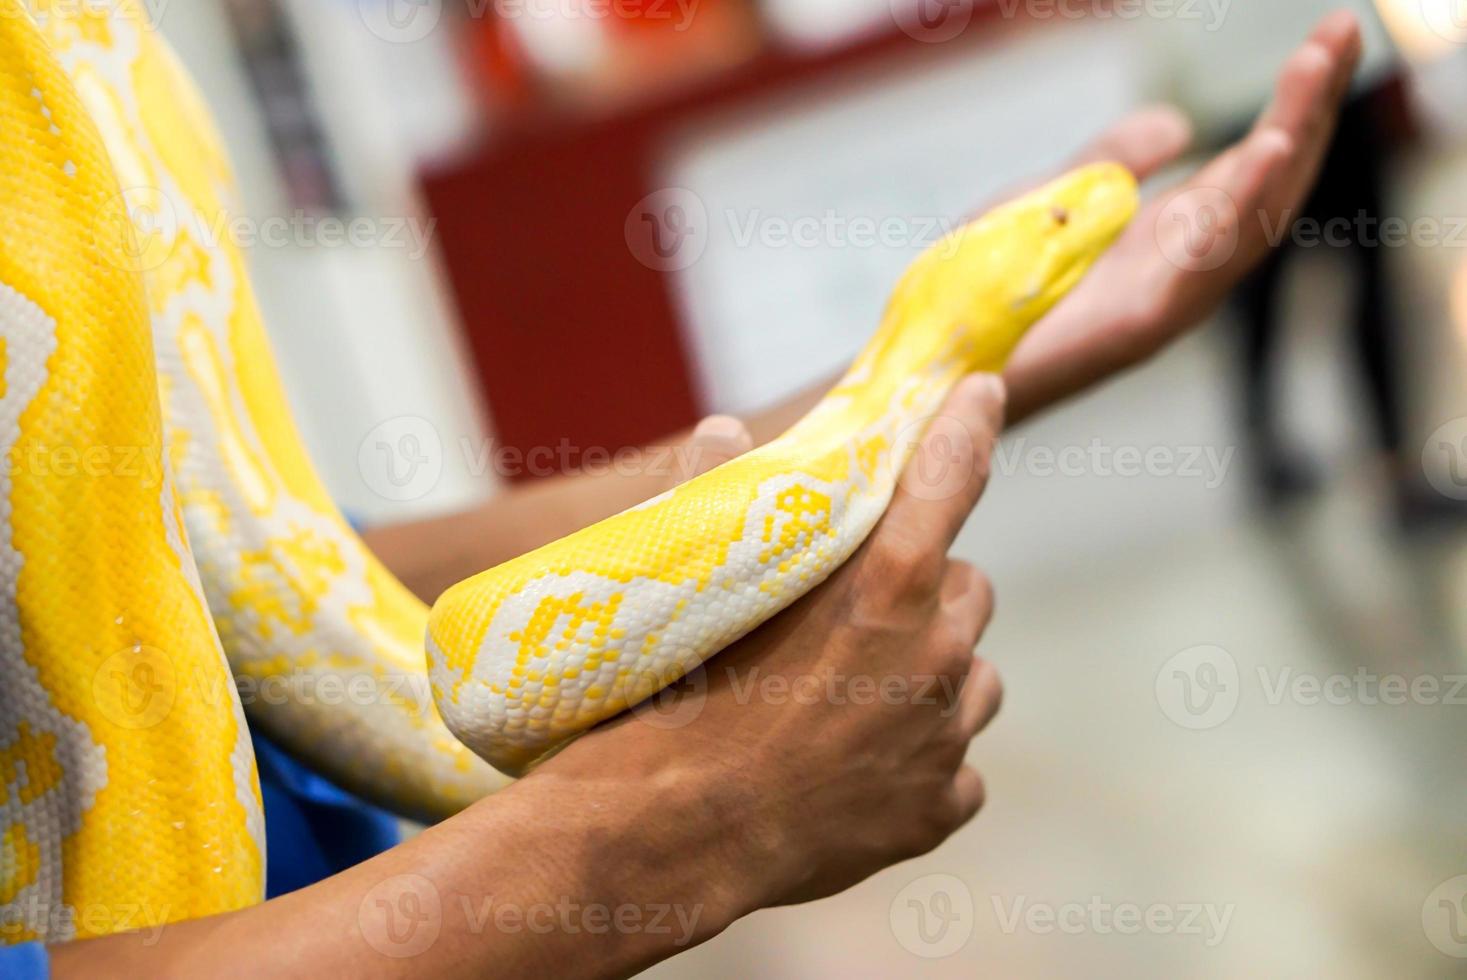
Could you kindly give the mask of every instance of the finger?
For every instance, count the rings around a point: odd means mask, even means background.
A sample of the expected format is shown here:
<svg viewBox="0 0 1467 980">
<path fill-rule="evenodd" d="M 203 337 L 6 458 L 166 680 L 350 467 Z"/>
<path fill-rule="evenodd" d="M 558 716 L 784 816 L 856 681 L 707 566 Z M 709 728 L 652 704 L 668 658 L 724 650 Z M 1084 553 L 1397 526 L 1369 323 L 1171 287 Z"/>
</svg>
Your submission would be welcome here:
<svg viewBox="0 0 1467 980">
<path fill-rule="evenodd" d="M 1165 104 L 1137 109 L 1109 127 L 1070 159 L 1062 172 L 1096 162 L 1116 162 L 1129 169 L 1138 181 L 1143 181 L 1181 156 L 1191 144 L 1193 133 L 1190 121 L 1179 109 Z M 970 220 L 1041 185 L 1056 175 L 1052 174 L 1046 177 L 1017 184 L 998 195 L 986 205 L 968 214 Z"/>
<path fill-rule="evenodd" d="M 753 439 L 745 425 L 739 420 L 729 416 L 716 415 L 704 419 L 695 429 L 685 447 L 688 463 L 686 479 L 692 479 L 750 451 L 753 447 Z"/>
<path fill-rule="evenodd" d="M 1339 64 L 1339 71 L 1333 80 L 1333 95 L 1341 97 L 1349 87 L 1364 51 L 1363 37 L 1358 16 L 1349 10 L 1338 10 L 1320 20 L 1309 40 L 1324 47 Z"/>
<path fill-rule="evenodd" d="M 1270 242 L 1276 225 L 1263 213 L 1262 200 L 1272 182 L 1291 160 L 1292 146 L 1286 133 L 1270 128 L 1256 132 L 1212 162 L 1184 186 L 1154 203 L 1145 214 L 1141 233 L 1153 236 L 1149 261 L 1131 272 L 1140 279 L 1136 288 L 1115 293 L 1113 300 L 1122 309 L 1134 303 L 1134 310 L 1123 318 L 1147 328 L 1117 332 L 1108 345 L 1094 345 L 1085 363 L 1077 363 L 1077 369 L 1098 378 L 1145 356 L 1204 314 L 1228 291 Z"/>
<path fill-rule="evenodd" d="M 1339 59 L 1326 47 L 1311 40 L 1306 42 L 1291 53 L 1280 70 L 1271 101 L 1257 120 L 1257 127 L 1276 127 L 1292 132 L 1304 133 L 1314 117 L 1314 110 L 1332 90 Z"/>
<path fill-rule="evenodd" d="M 1265 222 L 1265 216 L 1273 214 L 1275 209 L 1269 207 L 1272 191 L 1282 182 L 1288 182 L 1291 168 L 1297 164 L 1297 145 L 1287 133 L 1279 129 L 1267 128 L 1254 132 L 1240 147 L 1227 181 L 1239 210 L 1239 220 L 1244 222 L 1244 246 L 1234 258 L 1231 267 L 1233 274 L 1224 283 L 1228 289 L 1257 260 L 1261 251 L 1277 242 L 1269 240 L 1277 231 L 1273 222 Z"/>
<path fill-rule="evenodd" d="M 1331 141 L 1342 102 L 1348 90 L 1362 51 L 1358 23 L 1352 14 L 1344 12 L 1325 19 L 1307 42 L 1291 56 L 1281 71 L 1272 103 L 1259 118 L 1258 128 L 1274 127 L 1285 131 L 1296 141 L 1299 158 L 1286 180 L 1280 182 L 1269 206 L 1277 210 L 1295 205 L 1315 179 Z"/>
<path fill-rule="evenodd" d="M 959 816 L 958 827 L 966 824 L 980 811 L 986 799 L 986 788 L 982 778 L 977 770 L 967 765 L 962 765 L 955 774 L 952 789 Z"/>
<path fill-rule="evenodd" d="M 940 600 L 944 614 L 954 633 L 969 650 L 975 646 L 991 621 L 995 606 L 993 587 L 990 579 L 971 563 L 950 559 L 940 589 Z"/>
<path fill-rule="evenodd" d="M 1362 39 L 1357 18 L 1349 11 L 1339 11 L 1321 20 L 1309 37 L 1287 60 L 1280 72 L 1272 103 L 1260 118 L 1260 124 L 1299 130 L 1312 119 L 1310 94 L 1340 96 L 1347 87 L 1362 52 Z"/>
<path fill-rule="evenodd" d="M 1116 162 L 1126 167 L 1140 182 L 1180 157 L 1190 145 L 1193 137 L 1192 125 L 1186 115 L 1173 106 L 1159 105 L 1144 108 L 1131 113 L 1105 131 L 1071 160 L 1069 167 L 1074 168 L 1097 162 Z"/>
<path fill-rule="evenodd" d="M 1257 200 L 1269 184 L 1269 177 L 1280 170 L 1293 154 L 1295 144 L 1288 133 L 1275 127 L 1265 127 L 1253 131 L 1241 142 L 1220 155 L 1201 170 L 1188 182 L 1188 186 L 1214 187 L 1225 191 L 1234 202 L 1241 204 Z"/>
<path fill-rule="evenodd" d="M 1002 427 L 1006 394 L 1001 377 L 987 374 L 968 376 L 957 384 L 928 426 L 902 473 L 892 501 L 872 539 L 878 542 L 886 535 L 906 543 L 941 559 L 981 496 L 987 482 L 990 456 Z"/>
<path fill-rule="evenodd" d="M 975 659 L 975 663 L 964 684 L 959 695 L 957 717 L 957 723 L 960 734 L 966 740 L 970 740 L 988 727 L 1001 708 L 1003 700 L 1003 685 L 997 668 L 990 662 L 980 657 Z"/>
<path fill-rule="evenodd" d="M 1358 55 L 1362 45 L 1359 17 L 1348 9 L 1339 9 L 1321 18 L 1311 35 L 1311 39 L 1324 44 L 1334 50 L 1342 51 L 1352 47 Z"/>
</svg>

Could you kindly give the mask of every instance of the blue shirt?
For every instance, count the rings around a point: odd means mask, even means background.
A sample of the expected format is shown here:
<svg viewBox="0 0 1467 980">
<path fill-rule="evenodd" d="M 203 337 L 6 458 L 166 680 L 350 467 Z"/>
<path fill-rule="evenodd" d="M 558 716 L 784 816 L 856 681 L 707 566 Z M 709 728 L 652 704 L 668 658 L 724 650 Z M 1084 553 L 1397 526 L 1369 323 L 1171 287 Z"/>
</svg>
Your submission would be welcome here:
<svg viewBox="0 0 1467 980">
<path fill-rule="evenodd" d="M 344 870 L 396 845 L 401 839 L 396 819 L 385 811 L 365 803 L 306 768 L 264 738 L 252 733 L 266 825 L 266 899 L 292 892 Z M 45 947 L 38 942 L 0 948 L 0 980 L 49 980 L 49 961 Z M 353 528 L 360 530 L 360 524 L 348 517 Z"/>
<path fill-rule="evenodd" d="M 49 961 L 45 947 L 37 942 L 7 947 L 0 946 L 0 975 L 10 980 L 46 980 L 49 976 Z"/>
<path fill-rule="evenodd" d="M 267 842 L 266 891 L 269 899 L 298 889 L 353 866 L 399 843 L 400 835 L 396 819 L 386 812 L 363 802 L 298 763 L 262 737 L 253 738 L 263 800 Z M 38 942 L 0 948 L 0 978 L 7 980 L 49 980 L 49 962 L 45 947 Z"/>
</svg>

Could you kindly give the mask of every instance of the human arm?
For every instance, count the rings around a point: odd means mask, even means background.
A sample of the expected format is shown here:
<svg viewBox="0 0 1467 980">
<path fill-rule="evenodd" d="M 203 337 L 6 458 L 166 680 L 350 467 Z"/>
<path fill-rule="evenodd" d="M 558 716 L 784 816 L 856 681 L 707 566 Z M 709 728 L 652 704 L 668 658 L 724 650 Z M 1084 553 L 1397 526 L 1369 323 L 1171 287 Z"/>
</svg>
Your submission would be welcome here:
<svg viewBox="0 0 1467 980">
<path fill-rule="evenodd" d="M 822 586 L 714 660 L 676 721 L 633 712 L 584 736 L 515 785 L 380 856 L 314 886 L 238 912 L 53 948 L 53 977 L 329 976 L 470 978 L 493 975 L 595 978 L 629 975 L 709 938 L 754 909 L 830 895 L 897 861 L 929 851 L 975 814 L 984 800 L 981 778 L 963 762 L 968 743 L 995 716 L 1002 695 L 997 673 L 972 654 L 993 610 L 990 586 L 976 568 L 947 558 L 949 546 L 982 492 L 1003 412 L 1000 380 L 978 376 L 961 383 L 941 410 L 969 434 L 956 440 L 951 426 L 923 441 L 885 516 L 863 547 Z M 920 482 L 934 460 L 963 477 L 934 494 Z"/>
</svg>

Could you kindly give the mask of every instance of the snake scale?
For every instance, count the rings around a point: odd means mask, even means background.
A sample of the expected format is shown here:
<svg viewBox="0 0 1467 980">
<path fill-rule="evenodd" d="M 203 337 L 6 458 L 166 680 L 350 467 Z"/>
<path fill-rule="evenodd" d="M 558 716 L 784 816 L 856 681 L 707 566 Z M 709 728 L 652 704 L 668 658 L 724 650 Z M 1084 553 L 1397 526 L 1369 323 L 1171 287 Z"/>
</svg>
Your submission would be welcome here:
<svg viewBox="0 0 1467 980">
<path fill-rule="evenodd" d="M 780 439 L 637 507 L 450 588 L 429 611 L 370 555 L 329 500 L 291 421 L 240 248 L 211 232 L 238 207 L 229 166 L 205 105 L 136 0 L 0 0 L 0 573 L 0 942 L 82 938 L 236 909 L 261 900 L 265 857 L 261 798 L 246 721 L 349 790 L 411 817 L 438 819 L 501 787 L 561 744 L 670 684 L 810 590 L 853 553 L 885 510 L 916 435 L 962 374 L 999 368 L 1027 329 L 1081 278 L 1135 212 L 1136 184 L 1119 165 L 1089 165 L 987 215 L 921 256 L 897 286 L 877 335 L 821 405 Z"/>
</svg>

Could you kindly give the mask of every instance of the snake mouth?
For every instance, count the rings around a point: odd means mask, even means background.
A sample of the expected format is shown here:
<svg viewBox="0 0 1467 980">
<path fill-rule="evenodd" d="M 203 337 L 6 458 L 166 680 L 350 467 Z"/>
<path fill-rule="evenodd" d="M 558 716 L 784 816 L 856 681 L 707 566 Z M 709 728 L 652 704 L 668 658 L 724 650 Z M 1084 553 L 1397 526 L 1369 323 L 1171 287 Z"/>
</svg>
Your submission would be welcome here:
<svg viewBox="0 0 1467 980">
<path fill-rule="evenodd" d="M 1105 250 L 1128 224 L 1139 206 L 1139 193 L 1135 178 L 1125 167 L 1115 163 L 1100 163 L 1084 168 L 1050 186 L 1056 194 L 1048 209 L 1048 219 L 1056 235 L 1063 240 L 1070 240 L 1070 248 L 1094 256 Z"/>
<path fill-rule="evenodd" d="M 1126 228 L 1139 207 L 1139 194 L 1134 176 L 1120 164 L 1104 163 L 1088 166 L 1055 181 L 1026 200 L 1029 213 L 1018 217 L 1021 223 L 1031 228 L 1037 245 L 1037 259 L 1030 267 L 1029 282 L 1013 304 L 1016 311 L 1034 302 L 1053 302 L 1071 289 Z"/>
</svg>

